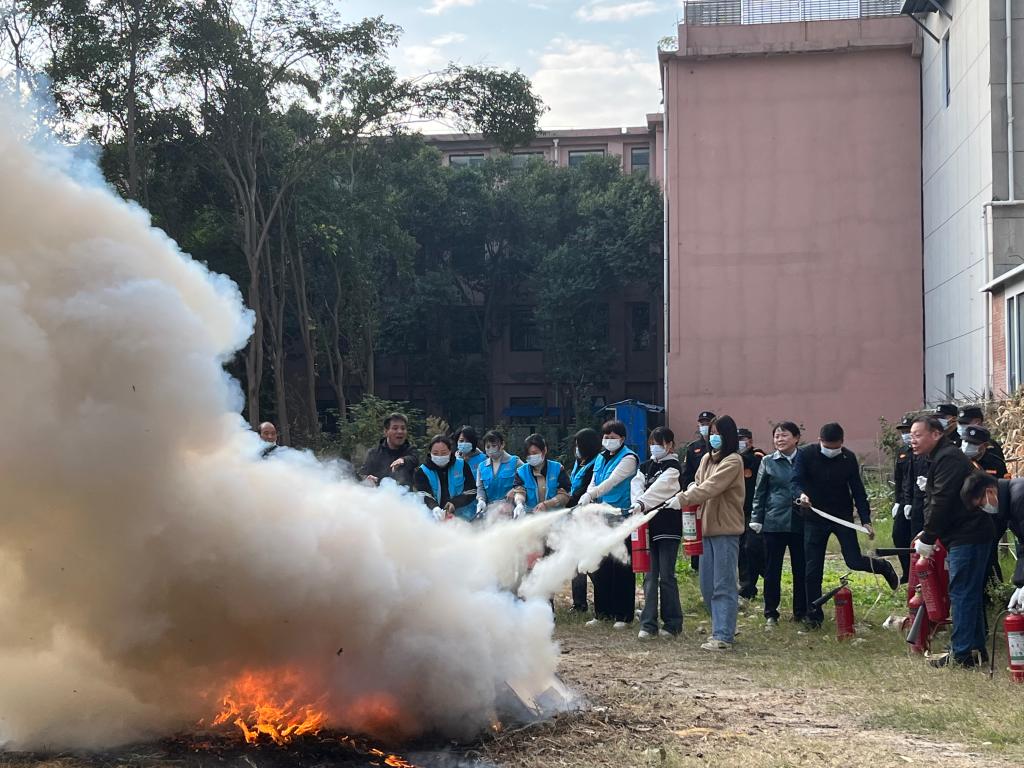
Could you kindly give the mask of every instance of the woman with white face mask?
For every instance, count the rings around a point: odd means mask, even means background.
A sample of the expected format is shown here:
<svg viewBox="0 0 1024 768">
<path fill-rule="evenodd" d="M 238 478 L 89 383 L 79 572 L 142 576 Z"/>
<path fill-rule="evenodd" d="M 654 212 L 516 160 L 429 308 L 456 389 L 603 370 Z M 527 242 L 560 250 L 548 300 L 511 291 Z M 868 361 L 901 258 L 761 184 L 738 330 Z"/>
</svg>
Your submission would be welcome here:
<svg viewBox="0 0 1024 768">
<path fill-rule="evenodd" d="M 436 520 L 440 521 L 457 515 L 466 520 L 471 520 L 475 515 L 476 488 L 468 464 L 454 454 L 453 445 L 448 437 L 438 434 L 429 443 L 427 461 L 418 467 L 414 475 L 414 489 L 422 494 L 424 502 Z"/>
<path fill-rule="evenodd" d="M 477 432 L 472 426 L 464 425 L 457 434 L 456 439 L 456 447 L 458 457 L 464 460 L 468 464 L 475 480 L 476 473 L 479 467 L 484 461 L 486 457 L 483 451 L 478 448 L 479 440 Z"/>
<path fill-rule="evenodd" d="M 561 464 L 547 458 L 547 444 L 540 434 L 533 434 L 525 439 L 526 461 L 517 469 L 512 488 L 508 495 L 507 500 L 514 504 L 513 517 L 517 519 L 528 513 L 557 509 L 566 506 L 570 493 L 570 479 Z"/>
<path fill-rule="evenodd" d="M 623 518 L 628 516 L 632 504 L 630 484 L 639 467 L 639 460 L 636 454 L 625 445 L 627 430 L 622 421 L 609 421 L 602 426 L 602 450 L 594 464 L 593 477 L 587 491 L 580 499 L 580 505 L 596 502 L 601 502 L 621 511 Z M 635 581 L 631 565 L 622 563 L 609 556 L 603 560 L 597 572 L 593 573 L 595 618 L 586 623 L 591 627 L 603 620 L 613 620 L 613 629 L 625 629 L 635 619 Z M 628 551 L 631 543 L 628 538 L 625 543 Z"/>
<path fill-rule="evenodd" d="M 500 431 L 492 430 L 484 434 L 483 441 L 485 459 L 477 468 L 475 478 L 477 491 L 476 514 L 478 518 L 483 517 L 488 505 L 499 504 L 501 514 L 509 514 L 512 508 L 505 500 L 514 483 L 515 475 L 521 463 L 519 459 L 505 451 L 505 437 Z"/>
</svg>

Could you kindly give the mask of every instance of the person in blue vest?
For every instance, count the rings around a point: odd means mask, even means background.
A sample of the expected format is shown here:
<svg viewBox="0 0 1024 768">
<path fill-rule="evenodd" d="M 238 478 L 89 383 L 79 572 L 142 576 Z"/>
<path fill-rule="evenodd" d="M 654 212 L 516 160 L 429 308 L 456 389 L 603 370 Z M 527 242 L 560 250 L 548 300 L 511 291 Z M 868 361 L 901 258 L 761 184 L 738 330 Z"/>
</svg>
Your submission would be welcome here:
<svg viewBox="0 0 1024 768">
<path fill-rule="evenodd" d="M 474 479 L 474 486 L 477 470 L 486 458 L 484 452 L 479 449 L 479 439 L 476 431 L 472 426 L 464 425 L 457 434 L 456 439 L 457 456 L 466 462 L 469 466 Z"/>
<path fill-rule="evenodd" d="M 453 446 L 449 438 L 443 435 L 438 435 L 430 440 L 428 461 L 417 468 L 414 474 L 414 489 L 423 494 L 424 503 L 430 508 L 435 519 L 439 521 L 457 516 L 470 521 L 475 515 L 476 488 L 468 464 L 454 455 Z"/>
<path fill-rule="evenodd" d="M 483 436 L 485 459 L 478 467 L 476 475 L 477 500 L 476 505 L 476 515 L 482 517 L 488 505 L 500 502 L 504 507 L 506 498 L 513 485 L 516 473 L 521 463 L 519 459 L 506 451 L 504 435 L 500 432 L 491 429 Z M 501 511 L 507 513 L 511 512 L 511 505 Z"/>
<path fill-rule="evenodd" d="M 587 490 L 580 499 L 580 505 L 599 502 L 609 505 L 621 511 L 623 518 L 627 517 L 632 504 L 631 483 L 639 467 L 639 457 L 625 445 L 627 430 L 622 421 L 607 421 L 602 428 L 602 450 L 595 462 L 592 480 Z M 626 629 L 635 618 L 635 579 L 631 565 L 607 556 L 593 575 L 595 618 L 586 623 L 591 627 L 606 619 L 613 621 L 613 629 Z M 626 538 L 625 545 L 629 551 L 630 541 Z"/>
<path fill-rule="evenodd" d="M 581 498 L 586 492 L 592 480 L 594 464 L 602 449 L 600 436 L 595 429 L 585 428 L 578 431 L 573 438 L 573 450 L 575 461 L 569 476 L 570 482 L 570 498 L 568 506 L 573 507 L 579 504 Z M 572 605 L 571 612 L 585 614 L 588 610 L 587 583 L 588 579 L 587 574 L 583 573 L 575 576 L 572 582 Z"/>
<path fill-rule="evenodd" d="M 514 504 L 513 518 L 517 519 L 525 514 L 556 509 L 566 506 L 569 499 L 570 483 L 568 475 L 560 463 L 547 458 L 547 444 L 540 434 L 532 434 L 525 439 L 525 449 L 526 461 L 517 469 L 512 488 L 506 499 Z"/>
</svg>

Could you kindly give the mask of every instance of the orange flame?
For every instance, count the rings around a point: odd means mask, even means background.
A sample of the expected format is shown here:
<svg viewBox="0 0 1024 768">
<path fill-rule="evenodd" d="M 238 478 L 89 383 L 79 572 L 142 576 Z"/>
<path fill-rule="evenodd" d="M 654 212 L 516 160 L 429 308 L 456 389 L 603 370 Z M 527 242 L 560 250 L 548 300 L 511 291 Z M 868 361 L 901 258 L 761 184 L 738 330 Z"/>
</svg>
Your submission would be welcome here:
<svg viewBox="0 0 1024 768">
<path fill-rule="evenodd" d="M 326 725 L 326 715 L 321 708 L 323 697 L 306 704 L 297 704 L 295 700 L 301 696 L 302 688 L 297 674 L 288 671 L 281 673 L 247 672 L 234 681 L 221 699 L 222 710 L 213 720 L 214 726 L 231 722 L 241 730 L 246 742 L 252 744 L 260 743 L 261 737 L 268 738 L 278 745 L 282 745 L 299 736 L 318 733 Z"/>
</svg>

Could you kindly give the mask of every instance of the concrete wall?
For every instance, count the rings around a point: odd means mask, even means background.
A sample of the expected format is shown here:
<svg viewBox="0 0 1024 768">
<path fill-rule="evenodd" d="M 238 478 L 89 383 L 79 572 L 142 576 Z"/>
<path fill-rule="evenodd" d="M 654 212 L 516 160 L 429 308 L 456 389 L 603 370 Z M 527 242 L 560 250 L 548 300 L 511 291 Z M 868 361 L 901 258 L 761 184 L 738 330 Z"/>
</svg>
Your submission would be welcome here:
<svg viewBox="0 0 1024 768">
<path fill-rule="evenodd" d="M 953 16 L 952 22 L 936 13 L 927 17 L 928 28 L 939 38 L 949 37 L 950 99 L 946 105 L 943 45 L 925 37 L 922 60 L 922 134 L 924 250 L 926 397 L 933 402 L 944 398 L 947 374 L 953 374 L 956 393 L 968 393 L 985 390 L 985 296 L 978 291 L 986 283 L 982 205 L 992 197 L 992 101 L 988 84 L 991 73 L 989 0 L 957 0 L 946 4 Z"/>
<path fill-rule="evenodd" d="M 848 443 L 858 451 L 872 448 L 880 415 L 893 420 L 922 402 L 920 73 L 918 33 L 908 18 L 680 29 L 679 53 L 662 56 L 669 64 L 666 104 L 668 115 L 670 226 L 669 423 L 682 432 L 703 408 L 730 414 L 765 438 L 769 422 L 789 418 L 805 425 L 812 440 L 821 424 L 835 419 L 846 426 Z"/>
</svg>

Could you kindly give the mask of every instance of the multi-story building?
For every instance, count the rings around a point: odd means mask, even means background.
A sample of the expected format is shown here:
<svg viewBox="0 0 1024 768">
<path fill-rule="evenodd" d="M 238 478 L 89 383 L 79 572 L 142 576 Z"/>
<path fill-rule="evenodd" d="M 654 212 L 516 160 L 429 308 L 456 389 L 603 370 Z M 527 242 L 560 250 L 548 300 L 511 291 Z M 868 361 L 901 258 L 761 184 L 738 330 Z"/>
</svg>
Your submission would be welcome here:
<svg viewBox="0 0 1024 768">
<path fill-rule="evenodd" d="M 847 442 L 860 451 L 873 445 L 880 416 L 896 418 L 922 402 L 921 65 L 921 37 L 911 18 L 900 18 L 901 0 L 818 2 L 811 0 L 706 0 L 686 3 L 676 51 L 660 51 L 666 127 L 669 266 L 666 371 L 668 420 L 679 429 L 704 409 L 728 413 L 751 427 L 764 445 L 771 422 L 789 418 L 803 424 L 813 438 L 822 423 L 839 420 L 847 430 Z"/>
<path fill-rule="evenodd" d="M 1005 0 L 906 0 L 901 8 L 922 27 L 922 127 L 926 399 L 933 401 L 943 398 L 1012 392 L 1021 385 L 1024 276 L 1024 176 L 1024 122 L 1014 120 L 1014 103 L 1024 106 L 1024 4 Z"/>
<path fill-rule="evenodd" d="M 431 386 L 410 387 L 409 372 L 400 360 L 379 358 L 374 389 L 379 396 L 395 400 L 408 400 L 422 410 L 482 426 L 502 422 L 533 426 L 544 421 L 572 420 L 570 396 L 551 385 L 545 373 L 540 329 L 536 326 L 528 296 L 517 295 L 496 310 L 498 336 L 489 347 L 489 392 L 446 409 L 441 407 Z M 615 363 L 593 395 L 592 405 L 595 409 L 626 398 L 660 404 L 662 388 L 662 302 L 660 293 L 652 293 L 646 285 L 638 285 L 609 298 L 604 311 L 594 321 L 607 323 L 609 346 L 615 350 Z M 646 127 L 543 131 L 528 145 L 511 152 L 513 163 L 540 158 L 565 168 L 594 155 L 618 156 L 625 173 L 643 173 L 657 179 L 661 172 L 660 115 L 651 115 Z M 444 163 L 454 166 L 472 166 L 501 151 L 479 135 L 439 134 L 425 136 L 427 142 L 442 152 Z"/>
</svg>

